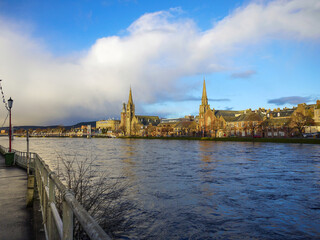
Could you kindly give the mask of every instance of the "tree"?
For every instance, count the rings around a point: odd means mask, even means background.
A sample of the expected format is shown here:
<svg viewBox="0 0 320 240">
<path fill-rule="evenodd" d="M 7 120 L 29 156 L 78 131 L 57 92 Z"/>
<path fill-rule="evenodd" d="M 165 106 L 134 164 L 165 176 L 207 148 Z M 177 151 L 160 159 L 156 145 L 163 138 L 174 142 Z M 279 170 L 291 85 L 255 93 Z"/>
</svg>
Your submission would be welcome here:
<svg viewBox="0 0 320 240">
<path fill-rule="evenodd" d="M 287 137 L 291 137 L 291 135 L 293 128 L 291 126 L 291 122 L 289 121 L 287 122 L 283 125 L 283 126 L 286 133 Z"/>
<path fill-rule="evenodd" d="M 19 135 L 23 135 L 26 134 L 26 130 L 21 128 L 21 129 L 16 130 L 15 133 Z"/>
<path fill-rule="evenodd" d="M 134 204 L 124 199 L 127 190 L 129 186 L 120 182 L 119 178 L 111 178 L 108 174 L 92 169 L 93 160 L 90 161 L 87 159 L 83 161 L 78 161 L 75 155 L 72 160 L 68 160 L 60 155 L 59 159 L 62 163 L 62 168 L 58 168 L 58 176 L 74 194 L 75 197 L 79 202 L 97 222 L 106 232 L 110 236 L 115 237 L 116 233 L 126 231 L 131 227 L 131 222 L 125 218 L 133 208 Z M 87 239 L 86 235 L 79 223 L 75 220 L 74 231 L 75 239 Z M 62 210 L 62 194 L 57 194 L 58 209 Z"/>
<path fill-rule="evenodd" d="M 126 132 L 126 126 L 125 125 L 121 125 L 119 128 L 119 129 L 125 136 Z"/>
<path fill-rule="evenodd" d="M 211 120 L 211 128 L 214 133 L 214 137 L 216 138 L 217 137 L 217 133 L 219 129 L 219 124 L 218 119 L 215 118 L 212 122 Z M 212 138 L 212 135 L 211 136 Z"/>
<path fill-rule="evenodd" d="M 132 127 L 133 135 L 141 135 L 139 134 L 141 129 L 141 124 L 134 122 Z"/>
<path fill-rule="evenodd" d="M 255 134 L 262 129 L 262 124 L 258 122 L 254 121 L 251 121 L 247 123 L 245 129 L 250 131 L 252 138 L 254 138 Z"/>
<path fill-rule="evenodd" d="M 291 119 L 290 126 L 295 129 L 299 132 L 299 136 L 302 137 L 303 132 L 304 134 L 305 126 L 310 126 L 314 124 L 314 121 L 312 117 L 308 114 L 306 115 L 301 112 L 298 112 L 294 113 Z"/>
<path fill-rule="evenodd" d="M 146 135 L 149 136 L 155 136 L 156 134 L 156 127 L 150 124 L 147 126 L 146 133 Z"/>
</svg>

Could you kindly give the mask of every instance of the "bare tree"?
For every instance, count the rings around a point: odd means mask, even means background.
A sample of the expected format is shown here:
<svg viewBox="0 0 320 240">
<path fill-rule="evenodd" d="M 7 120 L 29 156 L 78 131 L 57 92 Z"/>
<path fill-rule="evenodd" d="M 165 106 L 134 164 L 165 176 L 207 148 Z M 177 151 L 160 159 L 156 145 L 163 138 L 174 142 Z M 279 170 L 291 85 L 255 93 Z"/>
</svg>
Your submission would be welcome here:
<svg viewBox="0 0 320 240">
<path fill-rule="evenodd" d="M 134 205 L 133 203 L 125 199 L 126 191 L 129 186 L 119 181 L 122 178 L 111 178 L 109 174 L 97 171 L 92 168 L 93 160 L 78 161 L 75 155 L 72 160 L 67 160 L 67 158 L 59 157 L 59 159 L 62 163 L 62 169 L 58 169 L 58 174 L 62 181 L 66 184 L 67 188 L 73 192 L 75 197 L 79 202 L 108 234 L 113 237 L 118 233 L 130 229 L 132 223 L 125 217 L 133 209 Z M 87 239 L 86 235 L 79 223 L 76 220 L 74 226 L 75 239 Z M 61 211 L 62 198 L 61 194 L 57 194 L 57 199 L 60 199 L 58 206 Z"/>
<path fill-rule="evenodd" d="M 211 127 L 210 125 L 211 129 L 208 131 L 210 132 L 210 130 L 212 130 L 214 133 L 214 138 L 218 137 L 217 136 L 217 133 L 219 129 L 219 123 L 217 119 L 215 119 L 211 121 Z M 212 138 L 212 133 L 211 136 Z"/>
<path fill-rule="evenodd" d="M 119 129 L 125 136 L 126 132 L 126 127 L 127 126 L 123 125 L 119 127 Z"/>
<path fill-rule="evenodd" d="M 313 118 L 309 115 L 304 115 L 304 114 L 300 112 L 296 112 L 292 117 L 290 125 L 299 132 L 299 136 L 302 137 L 303 132 L 304 134 L 305 126 L 310 126 L 314 124 L 314 122 Z"/>
<path fill-rule="evenodd" d="M 251 137 L 254 138 L 256 134 L 257 135 L 262 129 L 262 123 L 260 123 L 255 121 L 251 121 L 247 123 L 245 129 L 247 131 L 249 130 L 251 134 Z"/>
</svg>

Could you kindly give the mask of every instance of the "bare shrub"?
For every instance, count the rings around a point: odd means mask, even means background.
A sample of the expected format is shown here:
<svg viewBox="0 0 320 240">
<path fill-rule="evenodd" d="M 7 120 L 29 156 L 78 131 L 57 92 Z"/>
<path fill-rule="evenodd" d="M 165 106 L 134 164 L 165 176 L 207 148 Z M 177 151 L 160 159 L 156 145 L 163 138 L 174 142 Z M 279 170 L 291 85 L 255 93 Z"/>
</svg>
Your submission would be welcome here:
<svg viewBox="0 0 320 240">
<path fill-rule="evenodd" d="M 126 192 L 129 186 L 121 181 L 122 177 L 111 177 L 110 173 L 98 171 L 92 168 L 94 161 L 87 159 L 80 161 L 75 156 L 70 160 L 65 157 L 58 156 L 58 160 L 62 163 L 62 167 L 58 166 L 58 176 L 64 183 L 74 194 L 75 197 L 79 202 L 105 231 L 109 236 L 114 237 L 119 233 L 124 232 L 131 228 L 131 222 L 126 217 L 133 208 L 134 206 L 132 202 L 125 200 Z M 74 233 L 75 239 L 86 239 L 88 238 L 78 222 L 75 219 L 74 228 Z M 62 211 L 62 197 L 60 192 L 56 195 L 58 208 Z"/>
</svg>

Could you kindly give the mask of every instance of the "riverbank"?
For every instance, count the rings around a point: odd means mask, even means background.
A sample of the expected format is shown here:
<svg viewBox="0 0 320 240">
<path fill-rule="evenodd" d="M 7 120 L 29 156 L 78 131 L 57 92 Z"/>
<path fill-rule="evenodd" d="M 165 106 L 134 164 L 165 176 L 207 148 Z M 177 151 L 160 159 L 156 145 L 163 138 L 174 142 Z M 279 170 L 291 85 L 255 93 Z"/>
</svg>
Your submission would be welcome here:
<svg viewBox="0 0 320 240">
<path fill-rule="evenodd" d="M 120 138 L 141 139 L 155 139 L 176 140 L 190 140 L 207 141 L 226 142 L 230 141 L 231 142 L 262 142 L 281 143 L 293 143 L 314 144 L 320 144 L 320 139 L 302 138 L 241 138 L 233 137 L 219 138 L 199 137 L 137 137 L 132 136 L 130 137 L 118 137 Z"/>
<path fill-rule="evenodd" d="M 117 138 L 126 139 L 151 139 L 174 140 L 188 140 L 205 141 L 228 142 L 260 142 L 283 143 L 291 143 L 312 144 L 320 144 L 320 139 L 318 138 L 257 138 L 235 137 L 216 138 L 202 137 L 152 137 L 130 136 L 132 137 L 126 136 L 117 137 Z M 82 138 L 86 138 L 86 136 L 30 136 L 30 138 Z M 90 138 L 115 138 L 105 135 L 94 135 Z M 14 136 L 19 138 L 22 137 L 26 137 L 24 136 Z M 5 136 L 0 136 L 1 137 L 8 137 L 7 135 Z"/>
</svg>

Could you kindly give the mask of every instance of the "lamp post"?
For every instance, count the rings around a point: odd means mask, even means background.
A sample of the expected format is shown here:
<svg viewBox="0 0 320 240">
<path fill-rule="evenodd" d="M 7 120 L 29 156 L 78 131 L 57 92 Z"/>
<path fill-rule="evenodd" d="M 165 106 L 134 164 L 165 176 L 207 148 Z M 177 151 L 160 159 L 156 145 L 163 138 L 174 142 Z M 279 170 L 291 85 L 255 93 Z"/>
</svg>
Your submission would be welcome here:
<svg viewBox="0 0 320 240">
<path fill-rule="evenodd" d="M 9 100 L 8 99 L 9 114 L 9 152 L 11 152 L 11 148 L 12 134 L 11 118 L 11 110 L 13 103 L 13 99 L 12 101 L 11 96 Z"/>
</svg>

